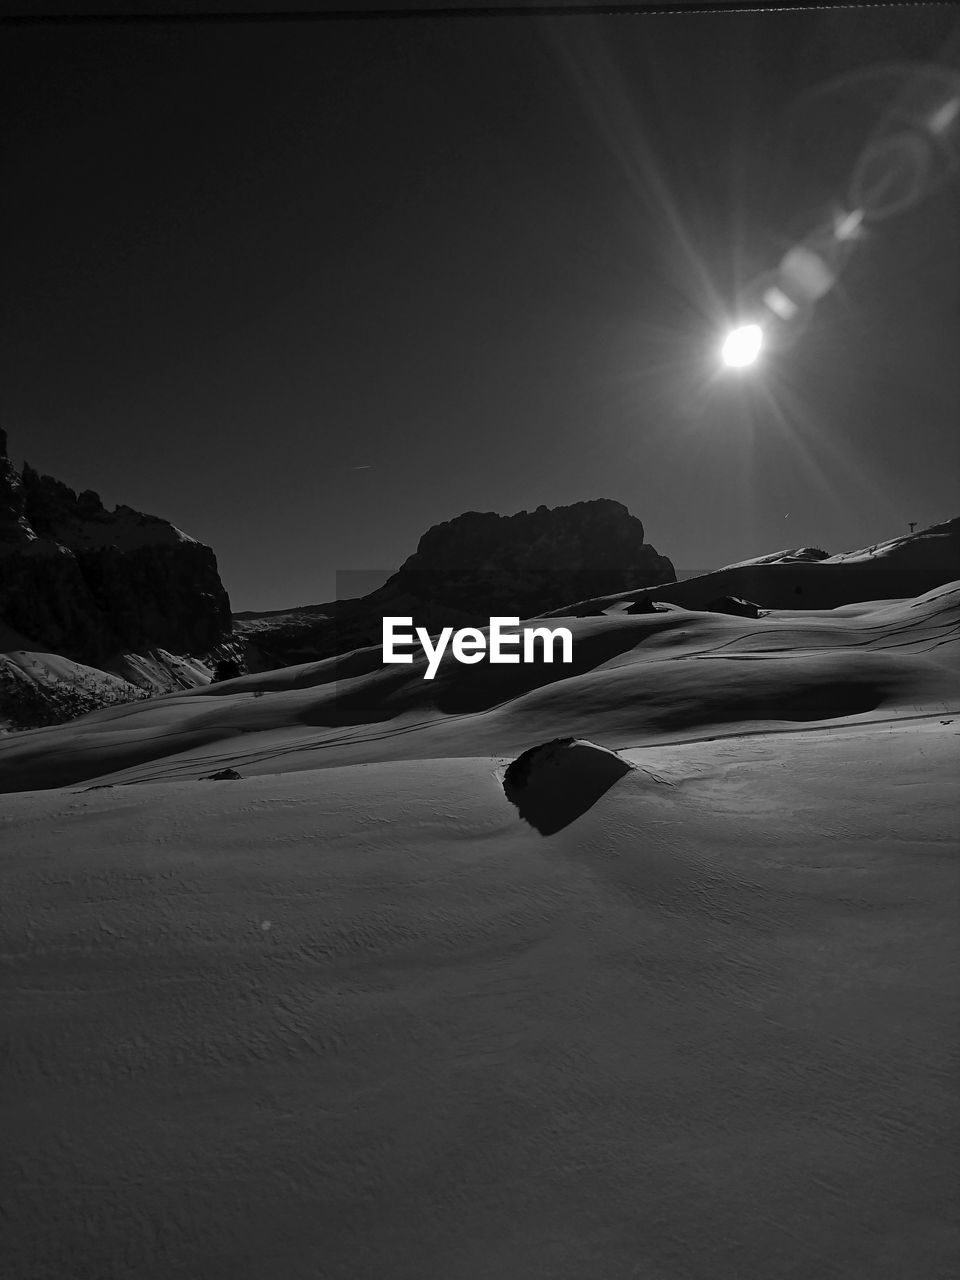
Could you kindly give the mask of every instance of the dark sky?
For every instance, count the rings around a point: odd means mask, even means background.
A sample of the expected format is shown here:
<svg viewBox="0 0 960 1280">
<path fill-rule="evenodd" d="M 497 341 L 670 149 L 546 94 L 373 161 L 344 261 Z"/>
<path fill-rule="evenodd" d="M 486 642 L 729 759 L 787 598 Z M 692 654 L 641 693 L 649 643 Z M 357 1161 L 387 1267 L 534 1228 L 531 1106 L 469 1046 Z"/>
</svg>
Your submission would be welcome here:
<svg viewBox="0 0 960 1280">
<path fill-rule="evenodd" d="M 934 5 L 790 12 L 352 22 L 7 27 L 0 57 L 2 132 L 0 411 L 14 457 L 115 502 L 162 515 L 214 547 L 235 610 L 267 609 L 331 599 L 337 570 L 395 568 L 430 525 L 471 509 L 510 512 L 604 496 L 624 501 L 679 570 L 701 569 L 794 545 L 846 550 L 960 513 L 960 186 L 954 176 L 905 213 L 875 225 L 794 346 L 744 375 L 716 377 L 716 346 L 738 291 L 843 202 L 851 168 L 890 91 L 916 71 L 856 74 L 860 68 L 939 61 L 960 69 L 960 16 Z"/>
</svg>

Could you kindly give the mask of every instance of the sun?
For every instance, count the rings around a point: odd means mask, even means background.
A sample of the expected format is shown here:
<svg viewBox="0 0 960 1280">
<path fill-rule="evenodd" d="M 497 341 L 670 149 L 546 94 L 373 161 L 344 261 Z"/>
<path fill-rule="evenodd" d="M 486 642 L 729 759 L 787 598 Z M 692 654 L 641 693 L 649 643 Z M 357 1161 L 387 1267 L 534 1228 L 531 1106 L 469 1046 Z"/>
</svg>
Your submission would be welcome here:
<svg viewBox="0 0 960 1280">
<path fill-rule="evenodd" d="M 757 360 L 763 345 L 763 331 L 758 324 L 748 324 L 733 329 L 726 338 L 721 349 L 721 358 L 726 367 L 739 368 L 749 366 Z"/>
</svg>

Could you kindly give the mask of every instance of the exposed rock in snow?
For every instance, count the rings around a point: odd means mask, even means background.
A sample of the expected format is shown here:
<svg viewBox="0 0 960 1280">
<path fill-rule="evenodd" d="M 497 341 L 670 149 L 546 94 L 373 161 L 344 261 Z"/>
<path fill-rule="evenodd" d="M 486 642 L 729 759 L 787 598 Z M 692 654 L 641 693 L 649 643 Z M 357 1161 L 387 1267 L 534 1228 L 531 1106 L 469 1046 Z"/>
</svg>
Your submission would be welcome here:
<svg viewBox="0 0 960 1280">
<path fill-rule="evenodd" d="M 507 767 L 503 779 L 504 791 L 524 819 L 543 835 L 551 835 L 569 825 L 594 805 L 605 792 L 634 767 L 623 760 L 613 751 L 590 742 L 573 738 L 558 738 L 526 750 Z"/>
<path fill-rule="evenodd" d="M 706 603 L 704 607 L 707 611 L 723 613 L 733 616 L 746 617 L 761 617 L 762 611 L 759 606 L 754 603 L 735 596 L 721 595 Z"/>
</svg>

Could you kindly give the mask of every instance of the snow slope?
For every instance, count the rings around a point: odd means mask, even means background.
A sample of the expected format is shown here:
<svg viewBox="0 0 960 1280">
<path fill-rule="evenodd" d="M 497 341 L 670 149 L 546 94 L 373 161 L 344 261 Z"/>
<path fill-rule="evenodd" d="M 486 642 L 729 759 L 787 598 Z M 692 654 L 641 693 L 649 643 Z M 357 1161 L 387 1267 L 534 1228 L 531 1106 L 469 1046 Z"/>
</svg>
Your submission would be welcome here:
<svg viewBox="0 0 960 1280">
<path fill-rule="evenodd" d="M 919 595 L 741 618 L 680 608 L 629 616 L 620 598 L 592 617 L 573 617 L 574 667 L 460 666 L 448 657 L 431 683 L 419 664 L 383 669 L 377 648 L 122 706 L 0 741 L 0 914 L 7 1041 L 3 1085 L 5 1274 L 16 1280 L 586 1280 L 952 1280 L 960 1271 L 960 982 L 957 782 L 960 760 L 960 581 Z"/>
<path fill-rule="evenodd" d="M 851 716 L 887 718 L 960 709 L 960 586 L 959 582 L 904 602 L 882 601 L 830 611 L 782 611 L 755 620 L 677 609 L 662 613 L 565 619 L 574 635 L 574 665 L 463 666 L 446 653 L 435 681 L 424 681 L 425 657 L 410 665 L 383 666 L 379 647 L 92 713 L 72 722 L 10 736 L 0 742 L 0 792 L 107 780 L 125 782 L 195 778 L 228 765 L 248 775 L 394 759 L 517 753 L 544 739 L 573 734 L 613 747 Z"/>
<path fill-rule="evenodd" d="M 144 699 L 155 693 L 210 684 L 213 663 L 201 658 L 173 654 L 159 647 L 142 654 L 117 653 L 108 668 L 98 668 L 38 649 L 34 641 L 24 640 L 21 646 L 0 653 L 0 734 L 49 723 L 60 724 L 74 717 L 110 706 Z"/>
<path fill-rule="evenodd" d="M 10 1044 L 5 1073 L 7 1275 L 20 1278 L 328 1278 L 580 1280 L 584 1277 L 942 1279 L 957 1275 L 958 1156 L 956 767 L 958 719 L 927 718 L 648 747 L 628 754 L 634 766 L 583 817 L 547 839 L 524 822 L 501 791 L 495 758 L 403 760 L 218 782 L 183 781 L 94 791 L 56 790 L 5 796 L 2 920 Z"/>
<path fill-rule="evenodd" d="M 636 600 L 653 599 L 695 609 L 705 608 L 716 597 L 726 595 L 744 598 L 768 609 L 831 609 L 854 602 L 913 597 L 960 578 L 960 518 L 956 518 L 864 549 L 820 559 L 811 558 L 811 548 L 775 552 L 674 583 L 580 602 L 571 610 L 583 616 L 611 608 L 625 608 Z M 570 607 L 545 612 L 544 617 L 562 616 Z"/>
</svg>

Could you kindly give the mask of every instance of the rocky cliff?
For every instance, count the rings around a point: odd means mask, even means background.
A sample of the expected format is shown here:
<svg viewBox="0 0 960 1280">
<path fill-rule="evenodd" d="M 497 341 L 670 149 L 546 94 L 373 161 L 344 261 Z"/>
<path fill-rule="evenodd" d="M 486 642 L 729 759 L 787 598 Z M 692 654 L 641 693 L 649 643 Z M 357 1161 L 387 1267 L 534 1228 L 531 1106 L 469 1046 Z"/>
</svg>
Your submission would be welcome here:
<svg viewBox="0 0 960 1280">
<path fill-rule="evenodd" d="M 486 617 L 505 614 L 529 618 L 543 611 L 592 596 L 676 581 L 674 566 L 645 541 L 643 523 L 621 503 L 608 499 L 596 499 L 550 509 L 545 506 L 504 517 L 492 512 L 470 512 L 432 527 L 421 537 L 417 550 L 380 591 L 385 595 L 400 591 L 430 602 Z"/>
<path fill-rule="evenodd" d="M 416 551 L 382 587 L 362 597 L 270 615 L 248 615 L 235 619 L 235 635 L 249 645 L 248 661 L 255 661 L 258 669 L 317 660 L 381 642 L 383 615 L 408 616 L 432 633 L 444 627 L 487 626 L 492 616 L 517 616 L 523 619 L 591 596 L 675 582 L 674 566 L 645 541 L 643 525 L 623 504 L 605 498 L 549 509 L 545 506 L 511 516 L 473 511 L 433 526 L 421 537 Z"/>
<path fill-rule="evenodd" d="M 214 551 L 163 520 L 121 505 L 108 512 L 95 492 L 88 490 L 77 495 L 70 487 L 25 465 L 21 476 L 8 457 L 6 434 L 0 430 L 0 621 L 35 647 L 98 666 L 121 651 L 143 652 L 158 647 L 179 653 L 209 652 L 232 631 L 229 598 L 220 580 Z"/>
</svg>

